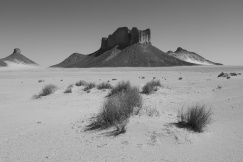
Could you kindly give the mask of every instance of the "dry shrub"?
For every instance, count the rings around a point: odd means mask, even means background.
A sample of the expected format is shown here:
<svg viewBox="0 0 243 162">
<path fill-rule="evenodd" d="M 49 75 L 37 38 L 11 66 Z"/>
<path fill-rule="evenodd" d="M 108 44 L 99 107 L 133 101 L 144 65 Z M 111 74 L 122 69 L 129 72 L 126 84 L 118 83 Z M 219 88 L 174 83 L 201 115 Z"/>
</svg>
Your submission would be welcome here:
<svg viewBox="0 0 243 162">
<path fill-rule="evenodd" d="M 144 85 L 142 89 L 142 93 L 147 94 L 147 95 L 153 93 L 151 92 L 157 91 L 158 87 L 161 87 L 161 84 L 159 80 L 153 80 L 149 82 L 148 82 Z"/>
<path fill-rule="evenodd" d="M 110 96 L 117 94 L 121 92 L 125 92 L 130 91 L 132 87 L 131 86 L 130 82 L 128 81 L 124 82 L 126 81 L 120 81 L 122 82 L 118 82 L 116 86 L 112 88 L 109 94 L 107 95 Z"/>
<path fill-rule="evenodd" d="M 104 82 L 102 83 L 101 83 L 97 85 L 97 89 L 100 89 L 98 90 L 103 89 L 112 89 L 112 87 L 110 83 Z"/>
<path fill-rule="evenodd" d="M 97 86 L 96 85 L 96 84 L 92 82 L 88 83 L 87 83 L 84 89 L 84 91 L 87 91 Z"/>
<path fill-rule="evenodd" d="M 204 105 L 200 105 L 196 104 L 195 106 L 192 106 L 187 109 L 184 113 L 183 108 L 178 112 L 178 125 L 182 127 L 188 128 L 196 132 L 203 132 L 203 130 L 210 122 L 211 124 L 212 118 L 212 114 L 211 109 L 206 109 L 206 106 Z"/>
<path fill-rule="evenodd" d="M 48 85 L 46 85 L 46 86 L 42 88 L 41 92 L 37 95 L 34 95 L 33 98 L 35 99 L 43 97 L 41 96 L 46 96 L 51 94 L 55 92 L 57 90 L 57 86 L 50 84 Z"/>
<path fill-rule="evenodd" d="M 77 86 L 83 86 L 87 85 L 87 82 L 82 80 L 79 81 L 74 84 Z"/>
<path fill-rule="evenodd" d="M 126 131 L 125 127 L 128 122 L 130 116 L 133 115 L 134 109 L 136 107 L 142 107 L 142 97 L 139 92 L 138 88 L 132 86 L 129 90 L 125 91 L 121 91 L 113 94 L 113 95 L 106 99 L 99 114 L 95 117 L 95 119 L 91 124 L 87 126 L 87 130 L 104 129 L 114 126 L 117 128 L 116 133 L 118 134 L 126 132 Z"/>
<path fill-rule="evenodd" d="M 72 90 L 73 84 L 70 84 L 66 89 L 64 92 L 65 93 L 72 93 Z"/>
<path fill-rule="evenodd" d="M 44 82 L 44 80 L 38 80 L 39 83 Z"/>
</svg>

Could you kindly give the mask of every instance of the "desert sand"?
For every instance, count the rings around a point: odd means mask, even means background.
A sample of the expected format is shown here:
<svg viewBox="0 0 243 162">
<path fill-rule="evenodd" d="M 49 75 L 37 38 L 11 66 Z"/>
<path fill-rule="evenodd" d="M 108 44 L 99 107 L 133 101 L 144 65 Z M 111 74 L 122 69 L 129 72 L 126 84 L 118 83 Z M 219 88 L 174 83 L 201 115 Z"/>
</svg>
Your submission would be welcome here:
<svg viewBox="0 0 243 162">
<path fill-rule="evenodd" d="M 232 72 L 243 73 L 243 66 L 197 66 L 193 67 L 170 67 L 148 68 L 101 68 L 69 69 L 47 68 L 0 68 L 0 161 L 26 161 L 30 162 L 37 161 L 109 161 L 148 161 L 185 162 L 189 161 L 196 162 L 219 162 L 226 161 L 230 162 L 243 161 L 243 75 L 234 76 L 229 79 L 216 77 L 222 72 Z M 85 127 L 90 123 L 90 118 L 99 112 L 109 90 L 98 90 L 94 88 L 88 93 L 83 91 L 83 87 L 73 86 L 73 93 L 67 94 L 63 93 L 67 86 L 80 80 L 91 81 L 97 83 L 109 81 L 113 85 L 122 80 L 128 81 L 141 88 L 146 82 L 151 81 L 155 77 L 160 80 L 163 85 L 159 90 L 150 95 L 143 95 L 143 108 L 144 113 L 130 118 L 126 133 L 115 137 L 108 135 L 113 129 L 84 132 Z M 204 104 L 213 111 L 213 122 L 201 133 L 195 133 L 185 129 L 175 127 L 172 123 L 177 122 L 177 113 L 182 107 L 186 108 L 196 103 Z M 32 99 L 33 95 L 38 93 L 46 84 L 53 84 L 60 87 L 55 93 L 38 99 Z M 148 112 L 152 109 L 157 109 L 159 113 L 152 116 Z M 44 80 L 40 84 L 37 80 Z M 177 79 L 182 76 L 182 80 Z M 141 79 L 144 75 L 145 79 Z"/>
</svg>

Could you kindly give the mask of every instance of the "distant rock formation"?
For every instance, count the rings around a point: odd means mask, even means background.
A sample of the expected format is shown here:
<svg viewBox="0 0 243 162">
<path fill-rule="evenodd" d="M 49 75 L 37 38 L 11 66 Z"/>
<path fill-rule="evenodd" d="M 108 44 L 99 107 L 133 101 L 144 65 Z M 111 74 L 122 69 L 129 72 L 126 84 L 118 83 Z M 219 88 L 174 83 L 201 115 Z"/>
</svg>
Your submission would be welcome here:
<svg viewBox="0 0 243 162">
<path fill-rule="evenodd" d="M 114 47 L 118 45 L 119 46 L 126 47 L 133 44 L 138 43 L 150 43 L 151 32 L 150 29 L 142 30 L 137 30 L 139 29 L 135 27 L 130 30 L 126 27 L 120 27 L 111 35 L 108 36 L 108 38 L 104 37 L 101 41 L 101 49 L 109 49 Z"/>
<path fill-rule="evenodd" d="M 24 55 L 21 54 L 21 50 L 19 48 L 15 48 L 12 54 L 4 58 L 0 59 L 2 61 L 6 63 L 8 67 L 8 64 L 15 64 L 30 65 L 36 65 L 34 66 L 38 65 L 38 64 L 24 56 Z"/>
<path fill-rule="evenodd" d="M 77 54 L 73 54 L 66 59 L 62 62 L 58 64 L 51 66 L 52 67 L 78 68 L 93 67 L 149 67 L 172 66 L 181 66 L 185 65 L 188 66 L 196 64 L 186 62 L 174 57 L 169 55 L 158 49 L 151 44 L 151 33 L 150 29 L 142 30 L 138 30 L 138 28 L 134 27 L 130 30 L 126 27 L 120 27 L 112 34 L 108 36 L 108 38 L 105 37 L 101 39 L 101 45 L 100 49 L 95 52 L 88 55 Z"/>
<path fill-rule="evenodd" d="M 215 63 L 204 58 L 196 53 L 188 51 L 180 47 L 179 46 L 175 52 L 169 51 L 166 53 L 169 55 L 177 58 L 183 61 L 189 62 L 192 63 L 199 65 L 223 65 L 219 63 Z"/>
</svg>

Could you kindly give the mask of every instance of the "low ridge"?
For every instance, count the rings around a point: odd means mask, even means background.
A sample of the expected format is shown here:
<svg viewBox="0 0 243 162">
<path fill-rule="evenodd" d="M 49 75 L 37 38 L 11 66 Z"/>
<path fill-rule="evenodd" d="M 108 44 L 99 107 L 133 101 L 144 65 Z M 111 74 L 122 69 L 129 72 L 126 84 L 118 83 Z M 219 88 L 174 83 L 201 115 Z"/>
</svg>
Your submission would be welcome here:
<svg viewBox="0 0 243 162">
<path fill-rule="evenodd" d="M 177 58 L 183 61 L 184 61 L 200 65 L 221 65 L 223 64 L 213 62 L 206 59 L 194 52 L 191 52 L 184 49 L 180 47 L 179 46 L 175 52 L 169 51 L 166 53 L 169 55 Z"/>
<path fill-rule="evenodd" d="M 120 27 L 112 34 L 107 37 L 101 38 L 101 45 L 100 49 L 95 52 L 88 55 L 78 54 L 73 54 L 66 59 L 62 62 L 58 64 L 51 66 L 52 67 L 78 68 L 93 67 L 149 67 L 172 66 L 183 66 L 195 65 L 195 64 L 183 61 L 175 57 L 168 55 L 162 51 L 152 45 L 150 41 L 151 39 L 151 33 L 150 29 L 143 30 L 139 30 L 135 27 L 131 30 L 126 27 Z"/>
</svg>

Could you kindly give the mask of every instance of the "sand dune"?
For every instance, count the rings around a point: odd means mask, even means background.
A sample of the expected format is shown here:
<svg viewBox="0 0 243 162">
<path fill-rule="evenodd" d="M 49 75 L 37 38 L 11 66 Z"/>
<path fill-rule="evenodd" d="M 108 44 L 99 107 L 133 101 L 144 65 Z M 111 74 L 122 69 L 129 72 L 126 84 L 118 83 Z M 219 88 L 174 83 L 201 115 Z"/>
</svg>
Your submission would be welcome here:
<svg viewBox="0 0 243 162">
<path fill-rule="evenodd" d="M 203 67 L 194 67 L 138 68 L 95 68 L 83 69 L 31 68 L 19 70 L 8 68 L 1 68 L 0 74 L 0 161 L 116 161 L 213 161 L 242 161 L 243 139 L 243 127 L 242 123 L 243 109 L 243 75 L 234 76 L 229 79 L 216 77 L 222 72 L 232 72 L 243 73 L 243 66 L 213 66 Z M 112 129 L 90 132 L 84 132 L 85 127 L 90 123 L 90 118 L 99 112 L 109 90 L 99 90 L 95 88 L 88 93 L 83 91 L 83 87 L 74 86 L 72 93 L 64 94 L 64 90 L 71 84 L 79 80 L 91 81 L 98 83 L 108 81 L 113 85 L 122 80 L 128 80 L 134 85 L 141 87 L 147 82 L 154 78 L 161 80 L 163 87 L 151 95 L 142 95 L 144 102 L 143 108 L 144 112 L 139 115 L 131 117 L 127 126 L 127 132 L 116 137 L 108 136 Z M 207 126 L 203 133 L 194 133 L 185 129 L 178 128 L 170 123 L 177 122 L 177 113 L 179 109 L 197 103 L 205 104 L 213 110 L 213 122 Z M 38 99 L 32 99 L 33 95 L 38 93 L 45 84 L 53 84 L 60 87 L 55 93 Z M 156 109 L 160 114 L 150 116 L 145 112 L 150 109 Z M 45 80 L 39 83 L 38 80 Z M 182 76 L 182 80 L 177 79 Z"/>
</svg>

